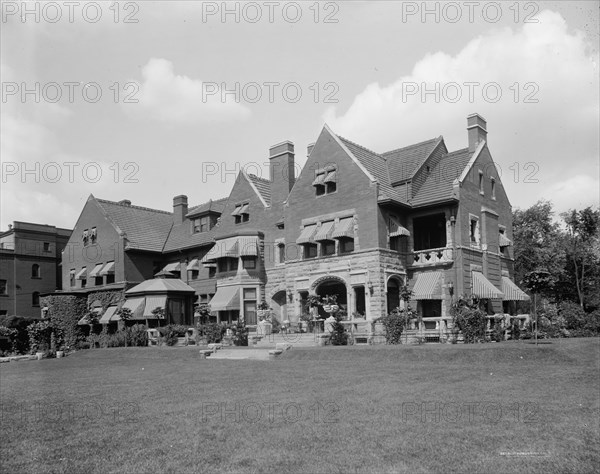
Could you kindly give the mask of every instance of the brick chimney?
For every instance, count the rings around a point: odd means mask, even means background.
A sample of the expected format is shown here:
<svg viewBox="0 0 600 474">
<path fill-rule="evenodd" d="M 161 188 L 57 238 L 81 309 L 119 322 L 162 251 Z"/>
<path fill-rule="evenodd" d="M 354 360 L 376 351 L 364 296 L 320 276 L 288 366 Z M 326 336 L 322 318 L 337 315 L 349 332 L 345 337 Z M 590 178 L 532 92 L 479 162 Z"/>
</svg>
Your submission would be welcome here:
<svg viewBox="0 0 600 474">
<path fill-rule="evenodd" d="M 487 141 L 487 125 L 486 121 L 483 117 L 476 113 L 467 116 L 468 143 L 468 147 L 470 152 L 474 152 L 481 141 Z"/>
<path fill-rule="evenodd" d="M 287 141 L 274 145 L 269 149 L 270 169 L 271 193 L 271 200 L 272 204 L 277 205 L 282 204 L 287 198 L 295 182 L 295 172 L 294 145 L 291 141 Z"/>
<path fill-rule="evenodd" d="M 188 197 L 184 195 L 180 195 L 173 198 L 173 218 L 176 225 L 184 223 L 185 216 L 188 212 Z"/>
</svg>

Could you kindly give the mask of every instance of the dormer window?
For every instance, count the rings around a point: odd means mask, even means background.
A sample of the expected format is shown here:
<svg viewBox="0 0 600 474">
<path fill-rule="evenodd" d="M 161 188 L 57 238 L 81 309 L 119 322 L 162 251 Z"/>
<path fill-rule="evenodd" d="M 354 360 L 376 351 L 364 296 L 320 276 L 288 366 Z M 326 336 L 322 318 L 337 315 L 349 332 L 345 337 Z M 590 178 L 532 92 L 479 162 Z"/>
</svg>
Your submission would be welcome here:
<svg viewBox="0 0 600 474">
<path fill-rule="evenodd" d="M 82 234 L 82 240 L 85 246 L 87 244 L 89 237 L 89 233 L 88 229 L 85 229 Z"/>
<path fill-rule="evenodd" d="M 201 233 L 206 232 L 211 229 L 210 228 L 210 221 L 209 216 L 202 216 L 204 217 L 199 217 L 192 220 L 192 225 L 193 233 Z"/>
<path fill-rule="evenodd" d="M 96 241 L 97 237 L 97 231 L 96 227 L 92 227 L 90 231 L 90 239 L 92 243 Z"/>
<path fill-rule="evenodd" d="M 238 224 L 249 221 L 249 203 L 245 203 L 241 204 L 237 204 L 235 208 L 231 215 L 234 216 L 234 220 L 236 224 Z"/>
</svg>

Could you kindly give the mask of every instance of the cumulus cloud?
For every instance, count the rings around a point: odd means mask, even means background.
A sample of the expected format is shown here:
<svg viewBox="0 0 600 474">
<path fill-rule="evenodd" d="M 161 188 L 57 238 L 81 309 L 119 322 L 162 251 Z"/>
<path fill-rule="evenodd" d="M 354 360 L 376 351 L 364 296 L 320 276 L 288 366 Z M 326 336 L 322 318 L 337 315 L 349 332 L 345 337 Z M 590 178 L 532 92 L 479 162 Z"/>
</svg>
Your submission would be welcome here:
<svg viewBox="0 0 600 474">
<path fill-rule="evenodd" d="M 162 122 L 182 123 L 242 120 L 250 117 L 250 110 L 240 103 L 240 97 L 233 94 L 224 94 L 219 85 L 175 74 L 173 65 L 169 60 L 153 58 L 142 69 L 143 81 L 136 96 L 140 101 L 136 104 L 127 104 L 126 110 L 149 117 Z"/>
<path fill-rule="evenodd" d="M 522 181 L 523 173 L 516 179 L 503 180 L 513 204 L 524 207 L 543 197 L 555 199 L 558 207 L 565 207 L 558 202 L 564 195 L 548 195 L 550 191 L 558 188 L 563 180 L 577 180 L 579 175 L 592 176 L 590 186 L 598 188 L 598 139 L 599 119 L 598 52 L 594 52 L 583 33 L 569 31 L 566 22 L 557 12 L 543 11 L 537 17 L 540 22 L 523 25 L 520 29 L 511 28 L 497 29 L 470 41 L 455 55 L 439 52 L 428 54 L 415 64 L 411 73 L 388 85 L 370 84 L 355 99 L 346 112 L 330 107 L 323 118 L 338 133 L 380 152 L 443 134 L 451 150 L 465 147 L 467 143 L 466 116 L 476 111 L 488 120 L 488 142 L 494 158 L 505 170 L 515 164 L 522 169 L 527 162 L 535 162 L 539 167 L 536 187 Z M 594 198 L 597 205 L 597 193 L 593 193 L 588 200 Z"/>
</svg>

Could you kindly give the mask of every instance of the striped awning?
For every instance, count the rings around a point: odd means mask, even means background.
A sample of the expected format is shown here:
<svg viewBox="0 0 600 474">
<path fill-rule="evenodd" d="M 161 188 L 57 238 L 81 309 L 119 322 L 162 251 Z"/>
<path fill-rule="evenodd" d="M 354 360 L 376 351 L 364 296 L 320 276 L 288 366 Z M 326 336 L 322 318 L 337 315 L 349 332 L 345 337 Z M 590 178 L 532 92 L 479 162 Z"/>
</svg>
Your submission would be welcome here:
<svg viewBox="0 0 600 474">
<path fill-rule="evenodd" d="M 499 236 L 499 247 L 506 247 L 512 245 L 512 244 L 511 240 L 507 238 L 504 234 L 500 233 Z"/>
<path fill-rule="evenodd" d="M 166 265 L 162 270 L 164 272 L 179 272 L 180 270 L 180 262 L 174 262 Z"/>
<path fill-rule="evenodd" d="M 413 295 L 410 299 L 417 300 L 435 300 L 442 299 L 441 286 L 442 272 L 429 272 L 418 274 L 416 283 L 412 289 Z"/>
<path fill-rule="evenodd" d="M 321 226 L 314 236 L 314 240 L 316 241 L 331 240 L 332 236 L 331 235 L 334 225 L 334 221 L 329 221 L 321 224 Z"/>
<path fill-rule="evenodd" d="M 234 258 L 239 256 L 238 249 L 238 237 L 229 238 L 218 240 L 214 245 L 201 260 L 202 263 L 208 263 L 215 262 L 219 258 L 230 257 Z"/>
<path fill-rule="evenodd" d="M 326 174 L 324 170 L 322 171 L 318 171 L 315 179 L 312 184 L 313 186 L 322 185 L 324 184 L 324 182 Z"/>
<path fill-rule="evenodd" d="M 502 291 L 504 295 L 503 301 L 525 301 L 531 298 L 524 292 L 513 282 L 508 277 L 502 276 Z"/>
<path fill-rule="evenodd" d="M 157 319 L 152 313 L 152 311 L 159 307 L 165 309 L 166 304 L 167 300 L 167 295 L 151 295 L 145 297 L 145 307 L 143 313 L 143 317 L 146 319 Z"/>
<path fill-rule="evenodd" d="M 332 238 L 342 238 L 346 237 L 353 238 L 354 236 L 354 221 L 353 217 L 346 218 L 340 219 L 338 223 L 332 233 Z"/>
<path fill-rule="evenodd" d="M 240 211 L 242 206 L 241 205 L 237 205 L 234 210 L 231 214 L 232 216 L 236 216 L 240 214 Z"/>
<path fill-rule="evenodd" d="M 210 307 L 211 311 L 221 311 L 238 310 L 240 309 L 239 298 L 239 287 L 235 286 L 230 286 L 228 287 L 224 287 L 218 288 L 216 293 L 210 301 Z"/>
<path fill-rule="evenodd" d="M 71 269 L 69 273 L 71 275 L 69 276 L 74 276 L 76 275 L 76 271 L 75 269 Z"/>
<path fill-rule="evenodd" d="M 402 236 L 410 236 L 410 232 L 404 227 L 401 225 L 399 221 L 392 217 L 390 217 L 390 231 L 389 236 L 391 237 Z"/>
<path fill-rule="evenodd" d="M 106 310 L 105 312 L 99 320 L 100 324 L 107 324 L 112 320 L 110 319 L 114 316 L 117 309 L 117 306 L 109 306 Z"/>
<path fill-rule="evenodd" d="M 337 173 L 335 169 L 333 170 L 328 172 L 325 178 L 324 179 L 324 183 L 334 182 L 335 183 L 337 179 Z"/>
<path fill-rule="evenodd" d="M 86 267 L 84 267 L 76 274 L 75 279 L 79 280 L 86 279 L 86 271 L 87 271 Z"/>
<path fill-rule="evenodd" d="M 243 204 L 239 212 L 239 214 L 248 214 L 249 212 L 249 204 L 247 203 L 245 204 Z"/>
<path fill-rule="evenodd" d="M 97 264 L 90 273 L 89 276 L 89 278 L 100 276 L 99 274 L 104 265 L 104 264 L 100 263 L 102 264 Z"/>
<path fill-rule="evenodd" d="M 194 258 L 188 263 L 187 267 L 187 271 L 199 271 L 200 269 L 200 263 L 198 258 Z"/>
<path fill-rule="evenodd" d="M 102 276 L 110 274 L 114 274 L 114 269 L 115 263 L 116 262 L 112 261 L 107 263 L 106 264 L 101 270 L 99 275 Z"/>
<path fill-rule="evenodd" d="M 317 228 L 316 224 L 305 226 L 301 233 L 299 237 L 296 241 L 297 244 L 310 243 L 314 241 L 313 237 L 315 233 Z"/>
<path fill-rule="evenodd" d="M 472 274 L 472 294 L 480 298 L 489 299 L 500 299 L 504 296 L 502 292 L 498 289 L 490 282 L 489 282 L 481 272 L 473 271 Z"/>
<path fill-rule="evenodd" d="M 258 236 L 250 236 L 248 237 L 239 237 L 238 242 L 239 256 L 258 256 Z"/>
<path fill-rule="evenodd" d="M 136 297 L 132 298 L 128 298 L 123 305 L 122 308 L 126 308 L 130 309 L 132 314 L 131 319 L 145 319 L 143 315 L 144 311 L 144 307 L 145 299 L 144 297 Z M 114 320 L 120 319 L 115 318 Z"/>
</svg>

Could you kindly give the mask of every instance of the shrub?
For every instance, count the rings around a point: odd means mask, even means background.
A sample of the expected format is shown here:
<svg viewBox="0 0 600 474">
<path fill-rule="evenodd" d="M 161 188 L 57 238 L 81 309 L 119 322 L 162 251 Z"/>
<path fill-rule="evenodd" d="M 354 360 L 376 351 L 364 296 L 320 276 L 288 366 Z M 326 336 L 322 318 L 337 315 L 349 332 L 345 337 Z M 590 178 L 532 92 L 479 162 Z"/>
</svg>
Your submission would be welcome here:
<svg viewBox="0 0 600 474">
<path fill-rule="evenodd" d="M 231 327 L 233 334 L 233 341 L 234 345 L 239 346 L 248 346 L 248 335 L 249 331 L 244 322 L 243 319 L 239 319 L 236 324 L 232 325 Z"/>
<path fill-rule="evenodd" d="M 400 344 L 402 334 L 407 326 L 410 319 L 415 316 L 408 310 L 401 310 L 397 307 L 388 315 L 377 319 L 377 321 L 384 325 L 386 344 Z"/>
<path fill-rule="evenodd" d="M 511 339 L 516 340 L 520 339 L 521 335 L 521 331 L 518 320 L 514 320 L 512 323 L 511 328 Z"/>
<path fill-rule="evenodd" d="M 146 326 L 142 324 L 136 324 L 131 327 L 127 329 L 128 334 L 129 338 L 129 345 L 136 347 L 144 347 L 148 345 L 148 334 L 146 330 Z"/>
<path fill-rule="evenodd" d="M 30 324 L 27 328 L 28 336 L 29 334 L 30 347 L 32 351 L 38 351 L 45 352 L 50 349 L 52 328 L 51 324 L 49 320 L 42 320 Z"/>
<path fill-rule="evenodd" d="M 29 335 L 27 329 L 29 325 L 37 321 L 37 319 L 21 317 L 12 315 L 10 316 L 0 316 L 0 326 L 4 326 L 10 329 L 16 329 L 17 333 L 12 341 L 13 345 L 12 350 L 17 353 L 24 354 L 29 352 L 30 348 Z"/>
<path fill-rule="evenodd" d="M 578 305 L 572 302 L 568 301 L 564 301 L 559 304 L 558 310 L 558 314 L 564 319 L 566 323 L 565 327 L 570 330 L 574 330 L 581 329 L 585 326 L 586 322 L 586 315 L 582 308 Z"/>
<path fill-rule="evenodd" d="M 226 325 L 217 323 L 209 323 L 207 324 L 202 324 L 198 325 L 198 332 L 199 336 L 205 336 L 207 340 L 207 344 L 220 343 L 222 340 L 227 328 Z"/>
<path fill-rule="evenodd" d="M 281 324 L 277 318 L 276 317 L 272 317 L 270 320 L 270 321 L 272 325 L 272 333 L 279 333 L 280 331 Z"/>
<path fill-rule="evenodd" d="M 329 342 L 333 345 L 348 345 L 348 339 L 349 337 L 344 326 L 341 322 L 341 316 L 336 315 L 336 321 L 332 325 L 332 331 L 330 335 Z"/>
<path fill-rule="evenodd" d="M 457 337 L 456 331 L 462 331 L 464 343 L 486 342 L 486 336 L 487 320 L 486 313 L 479 309 L 479 302 L 477 297 L 472 296 L 468 298 L 461 296 L 456 302 L 452 304 L 451 311 L 453 319 L 453 329 Z"/>
</svg>

